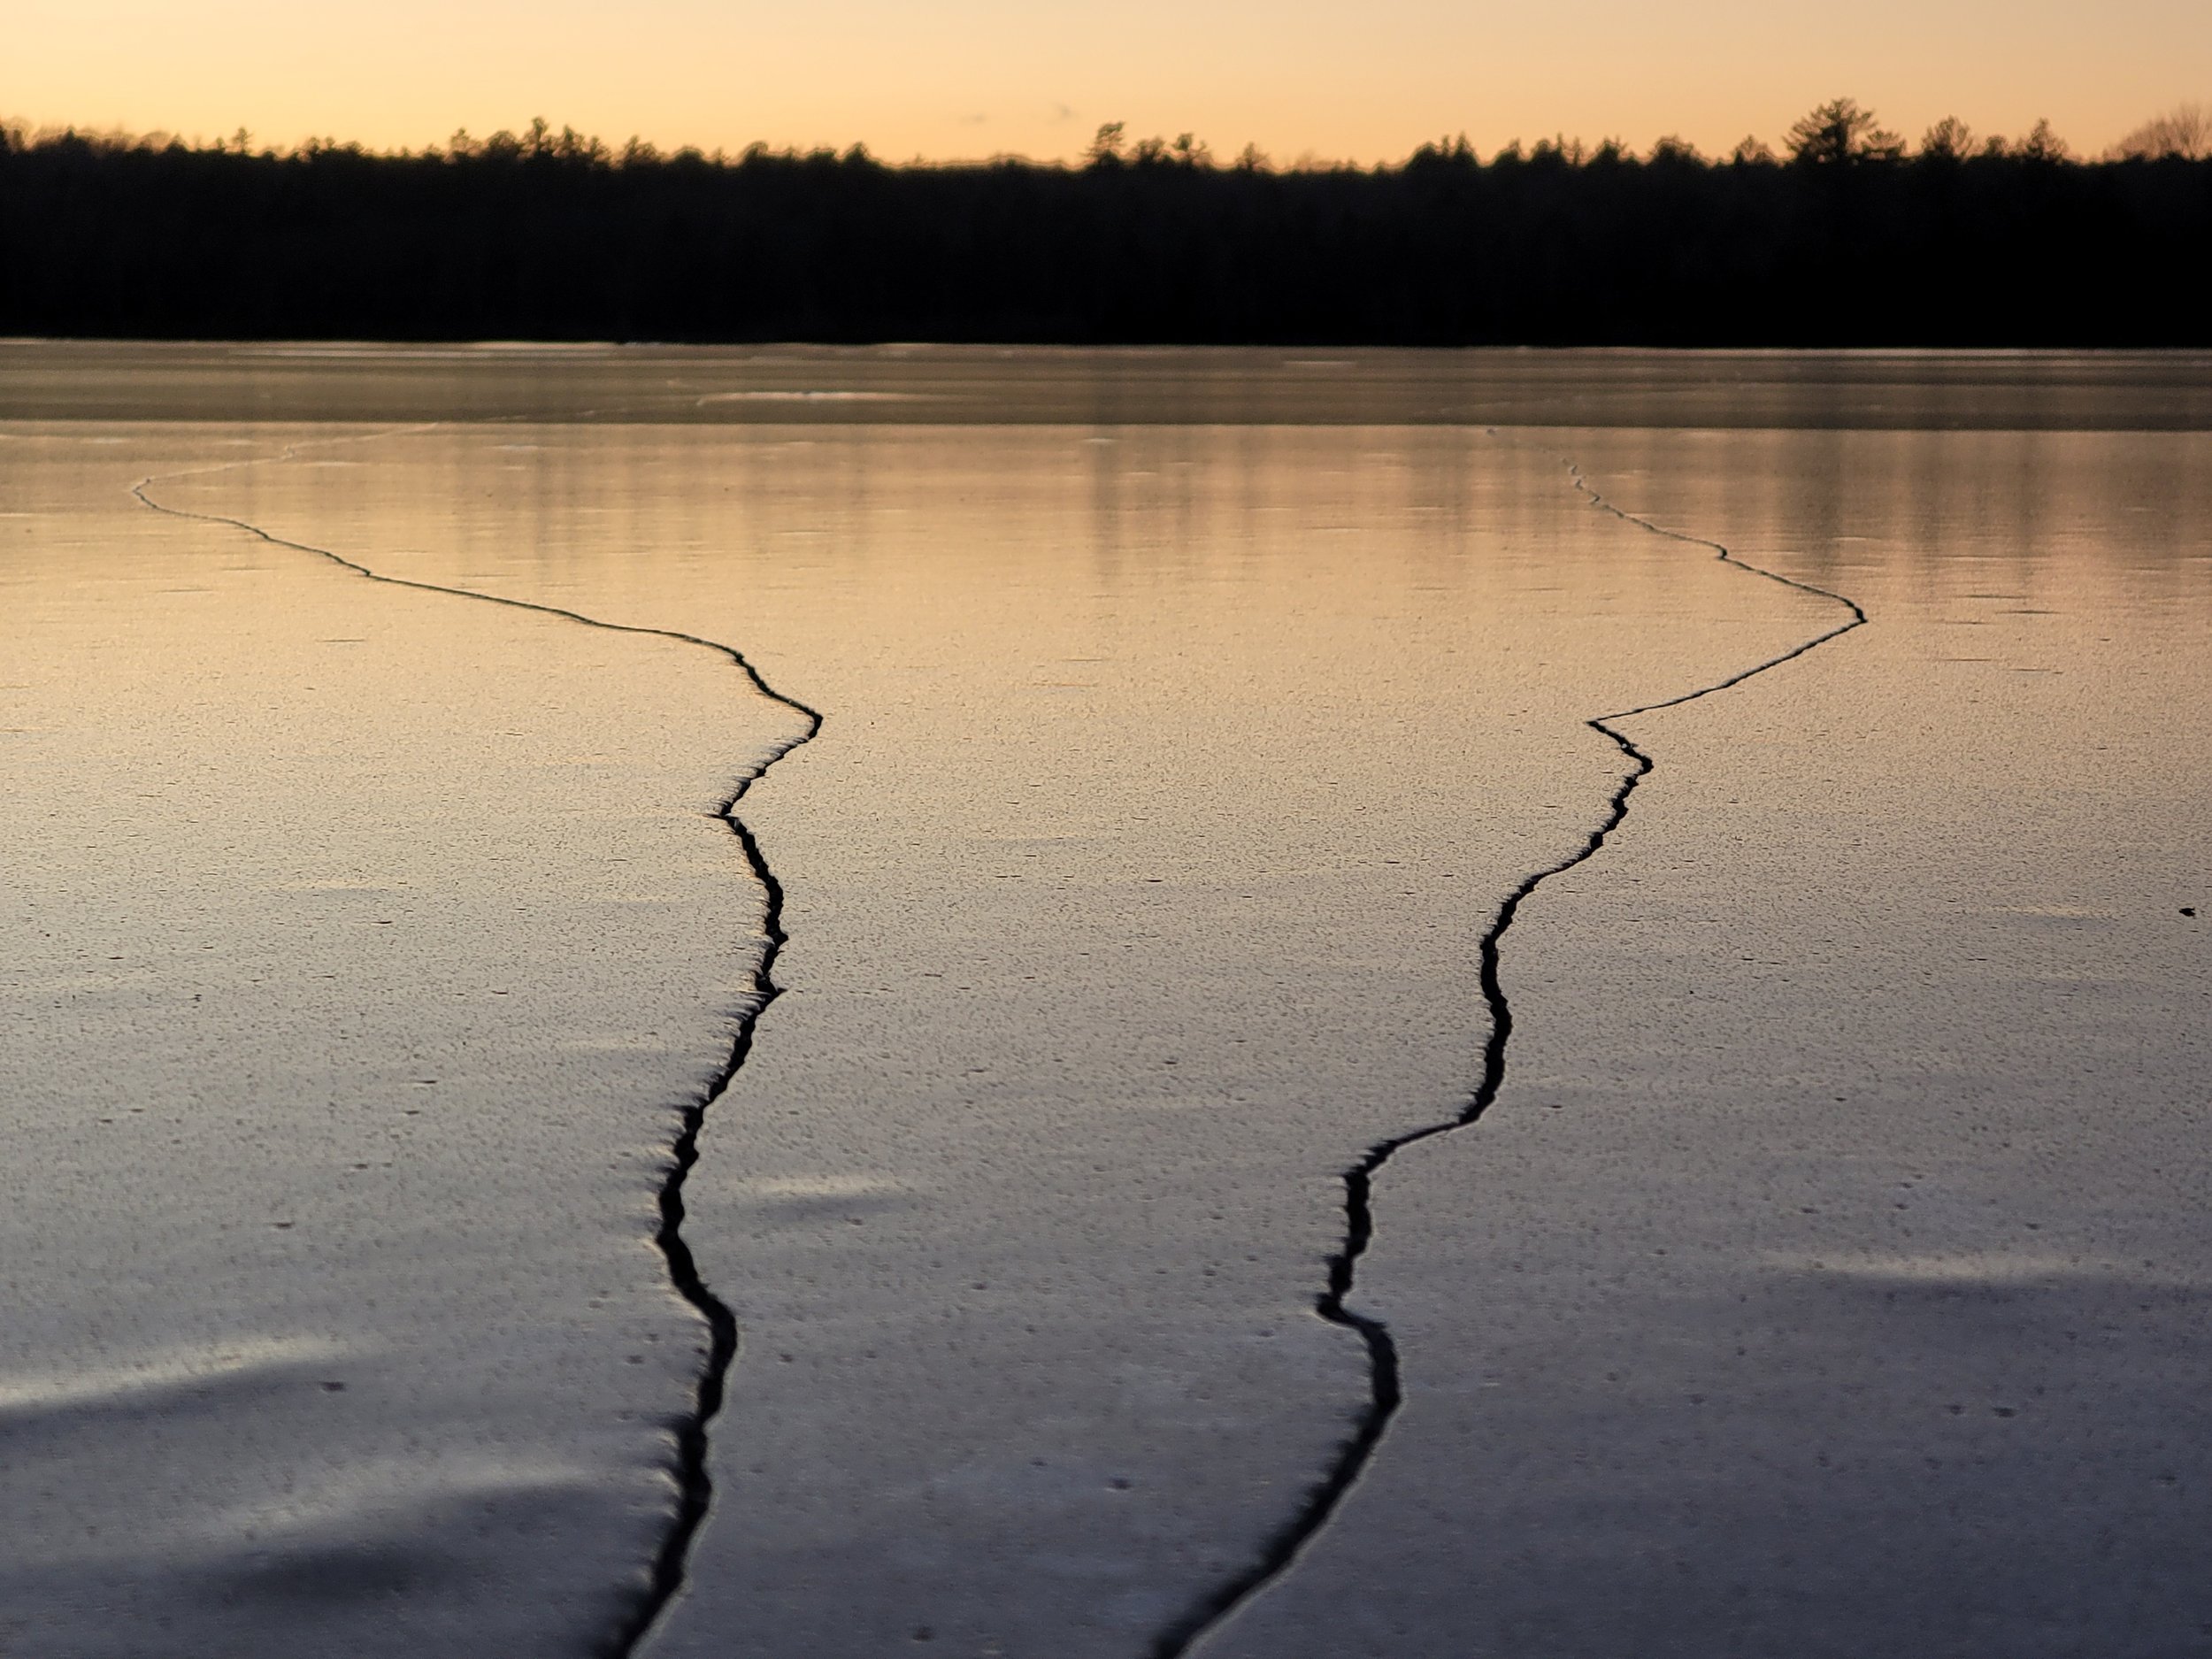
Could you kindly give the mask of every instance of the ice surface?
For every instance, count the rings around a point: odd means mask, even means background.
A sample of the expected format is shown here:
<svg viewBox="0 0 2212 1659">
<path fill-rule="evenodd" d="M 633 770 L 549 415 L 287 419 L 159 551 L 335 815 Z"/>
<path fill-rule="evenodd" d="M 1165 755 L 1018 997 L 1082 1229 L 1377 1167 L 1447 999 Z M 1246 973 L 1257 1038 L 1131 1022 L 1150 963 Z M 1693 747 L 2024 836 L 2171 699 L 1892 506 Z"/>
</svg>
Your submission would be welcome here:
<svg viewBox="0 0 2212 1659">
<path fill-rule="evenodd" d="M 197 428 L 12 429 L 0 443 L 0 631 L 7 789 L 0 1227 L 9 1312 L 0 1333 L 0 1647 L 25 1655 L 580 1651 L 631 1597 L 669 1509 L 663 1423 L 689 1390 L 700 1334 L 649 1245 L 654 1195 L 678 1106 L 727 1054 L 729 1015 L 755 956 L 761 897 L 714 805 L 732 773 L 784 723 L 728 666 L 695 649 L 370 584 L 297 554 L 152 514 L 126 492 L 135 477 L 279 452 L 265 434 Z"/>
<path fill-rule="evenodd" d="M 1308 1561 L 1206 1650 L 1222 1656 L 1877 1653 L 2172 1655 L 2212 1643 L 2212 1410 L 2199 1383 L 2212 1356 L 2212 982 L 2200 912 L 2212 861 L 2212 441 L 2200 434 L 1800 433 L 1575 434 L 1594 483 L 1625 508 L 1715 537 L 1778 571 L 1854 594 L 1874 619 L 1828 649 L 1717 698 L 1629 724 L 1659 764 L 1606 856 L 1550 883 L 1514 936 L 1504 974 L 1518 1023 L 1504 1093 L 1476 1132 L 1402 1159 L 1362 1306 L 1391 1320 L 1411 1356 L 1400 1433 Z"/>
<path fill-rule="evenodd" d="M 1336 1178 L 1351 1149 L 1453 1110 L 1486 1033 L 1473 949 L 1506 885 L 1580 838 L 1621 764 L 1578 716 L 1785 648 L 1818 609 L 1586 509 L 1555 449 L 1463 432 L 1348 429 L 520 427 L 393 435 L 320 473 L 280 468 L 208 479 L 179 499 L 356 553 L 381 570 L 744 641 L 770 680 L 829 712 L 826 731 L 753 793 L 746 811 L 787 891 L 783 1000 L 714 1124 L 692 1200 L 695 1248 L 747 1332 L 715 1457 L 723 1498 L 669 1649 L 845 1652 L 910 1637 L 1076 1654 L 1140 1647 L 1277 1526 L 1368 1397 L 1363 1353 L 1306 1311 L 1343 1223 Z"/>
<path fill-rule="evenodd" d="M 1369 1401 L 1360 1345 L 1311 1316 L 1360 1149 L 1458 1110 L 1487 1034 L 1474 951 L 1502 895 L 1587 833 L 1624 763 L 1582 720 L 1709 684 L 1832 626 L 1832 608 L 1590 508 L 1566 460 L 1617 502 L 1866 603 L 1876 623 L 1774 675 L 1632 727 L 1658 765 L 1612 846 L 1531 900 L 1504 955 L 1517 1027 L 1494 1112 L 1390 1168 L 1356 1301 L 1397 1329 L 1409 1400 L 1367 1477 L 1290 1572 L 1206 1645 L 1250 1654 L 1877 1647 L 1916 1625 L 1936 1650 L 2170 1651 L 2193 1616 L 2184 1563 L 2200 1426 L 2202 1055 L 2201 803 L 2208 456 L 2193 434 L 1939 433 L 1943 426 L 2186 426 L 2203 396 L 2200 361 L 1202 354 L 238 352 L 19 348 L 12 413 L 219 411 L 474 420 L 404 429 L 7 426 L 12 634 L 25 641 L 43 794 L 22 796 L 35 945 L 12 1012 L 9 1169 L 39 1173 L 5 1225 L 34 1314 L 0 1358 L 0 1412 L 89 1424 L 1 1478 L 39 1494 L 38 1538 L 120 1527 L 122 1547 L 11 1553 L 16 1606 L 79 1620 L 50 1652 L 163 1651 L 146 1620 L 184 1609 L 174 1651 L 374 1628 L 348 1649 L 591 1651 L 668 1517 L 666 1419 L 687 1404 L 698 1332 L 650 1249 L 652 1188 L 673 1110 L 724 1056 L 762 902 L 710 804 L 789 724 L 710 655 L 442 596 L 399 593 L 215 527 L 156 519 L 119 493 L 139 473 L 265 458 L 158 487 L 160 500 L 244 519 L 396 574 L 726 641 L 828 718 L 743 804 L 785 894 L 784 996 L 707 1127 L 687 1234 L 744 1334 L 711 1455 L 717 1497 L 657 1652 L 1135 1654 L 1263 1553 Z M 415 894 L 439 929 L 378 960 L 285 887 L 304 840 L 315 879 Z M 467 1133 L 408 1146 L 370 1203 L 349 1183 L 433 1053 Z M 118 937 L 146 957 L 141 1001 L 58 1022 L 54 986 Z M 149 772 L 204 779 L 227 840 L 108 818 Z M 152 1140 L 87 1155 L 119 1084 L 182 1101 Z M 204 1047 L 186 961 L 210 933 L 246 981 Z M 328 1213 L 326 1244 L 268 1225 L 273 1190 Z M 499 969 L 497 1009 L 447 997 Z"/>
</svg>

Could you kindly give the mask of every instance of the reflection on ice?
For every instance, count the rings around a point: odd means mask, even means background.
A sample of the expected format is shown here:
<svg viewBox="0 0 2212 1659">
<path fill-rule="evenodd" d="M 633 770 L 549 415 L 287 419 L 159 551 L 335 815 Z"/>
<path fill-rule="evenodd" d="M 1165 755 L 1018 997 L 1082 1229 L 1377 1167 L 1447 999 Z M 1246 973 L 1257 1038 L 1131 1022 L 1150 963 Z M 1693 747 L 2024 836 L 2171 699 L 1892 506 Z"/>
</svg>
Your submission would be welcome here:
<svg viewBox="0 0 2212 1659">
<path fill-rule="evenodd" d="M 2118 1296 L 2132 1289 L 2212 1288 L 2212 1271 L 2187 1273 L 2154 1263 L 2124 1263 L 2071 1256 L 1989 1251 L 1916 1256 L 1824 1256 L 1816 1259 L 1770 1254 L 1761 1258 L 1778 1271 L 1810 1273 L 1874 1287 L 1907 1286 L 1970 1290 L 2037 1287 L 2095 1290 Z"/>
<path fill-rule="evenodd" d="M 663 1652 L 769 1655 L 947 1648 L 1128 1655 L 1250 1562 L 1333 1453 L 1369 1385 L 1360 1354 L 1310 1316 L 1349 1155 L 1463 1102 L 1485 1040 L 1472 947 L 1513 884 L 1586 836 L 1621 769 L 1582 720 L 1706 684 L 1798 642 L 1825 608 L 1588 510 L 1569 488 L 1569 457 L 1622 506 L 1866 603 L 1878 626 L 1758 681 L 1636 725 L 1656 764 L 1620 838 L 1530 904 L 1502 965 L 1518 1018 L 1500 1104 L 1476 1132 L 1393 1163 L 1357 1294 L 1399 1336 L 1407 1411 L 1337 1522 L 1219 1641 L 1220 1658 L 1628 1651 L 1659 1631 L 1687 1649 L 2165 1654 L 2201 1624 L 2208 1266 L 2200 1102 L 2202 813 L 2209 457 L 2186 427 L 2202 408 L 2200 361 L 1350 357 L 259 350 L 12 348 L 0 406 L 81 416 L 235 407 L 449 426 L 346 428 L 346 465 L 281 459 L 297 428 L 19 426 L 0 484 L 11 954 L 0 1010 L 35 1103 L 0 1116 L 6 1327 L 0 1503 L 28 1543 L 0 1564 L 0 1647 L 35 1628 L 73 1654 L 586 1652 L 623 1623 L 672 1514 L 667 1425 L 697 1383 L 704 1340 L 649 1248 L 675 1113 L 725 1062 L 760 945 L 761 895 L 710 810 L 785 723 L 687 648 L 386 587 L 127 502 L 129 478 L 257 456 L 167 491 L 391 573 L 733 642 L 833 719 L 746 807 L 784 893 L 789 987 L 703 1136 L 684 1235 L 745 1328 L 712 1450 L 718 1494 Z"/>
<path fill-rule="evenodd" d="M 39 1418 L 61 1416 L 75 1418 L 96 1412 L 157 1412 L 183 1399 L 211 1402 L 220 1396 L 293 1385 L 330 1371 L 333 1363 L 360 1350 L 326 1335 L 250 1338 L 193 1348 L 177 1348 L 108 1363 L 45 1372 L 0 1371 L 0 1425 L 15 1433 L 29 1431 Z"/>
</svg>

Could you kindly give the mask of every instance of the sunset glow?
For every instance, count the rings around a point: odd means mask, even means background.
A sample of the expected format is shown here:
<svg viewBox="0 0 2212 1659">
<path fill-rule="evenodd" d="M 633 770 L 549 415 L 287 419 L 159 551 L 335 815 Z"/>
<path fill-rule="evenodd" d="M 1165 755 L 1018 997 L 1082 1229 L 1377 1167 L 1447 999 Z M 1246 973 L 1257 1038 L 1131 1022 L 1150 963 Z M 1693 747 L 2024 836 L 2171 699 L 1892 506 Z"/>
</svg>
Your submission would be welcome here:
<svg viewBox="0 0 2212 1659">
<path fill-rule="evenodd" d="M 726 0 L 650 0 L 619 7 L 576 0 L 395 0 L 378 8 L 231 0 L 187 9 L 150 0 L 17 0 L 11 19 L 0 116 L 32 125 L 159 131 L 211 141 L 245 128 L 257 143 L 288 145 L 319 134 L 391 149 L 441 143 L 457 127 L 482 134 L 543 116 L 619 142 L 634 134 L 666 148 L 866 146 L 885 158 L 1078 156 L 1101 122 L 1124 120 L 1133 133 L 1194 133 L 1225 157 L 1252 142 L 1277 158 L 1399 159 L 1423 140 L 1463 131 L 1484 151 L 1556 133 L 1643 146 L 1669 133 L 1717 152 L 1750 133 L 1770 141 L 1814 102 L 1847 92 L 1910 136 L 1950 113 L 1982 132 L 2019 133 L 2046 116 L 2078 151 L 2096 152 L 2156 110 L 2212 93 L 2212 9 L 2185 0 L 2117 0 L 2101 8 L 2039 0 L 1878 0 L 1853 9 L 1785 7 L 1757 0 L 1663 8 L 1601 0 L 1567 9 L 1410 0 L 1355 10 L 1307 0 L 1132 0 L 1109 7 L 972 0 L 926 7 L 848 0 L 795 9 Z"/>
</svg>

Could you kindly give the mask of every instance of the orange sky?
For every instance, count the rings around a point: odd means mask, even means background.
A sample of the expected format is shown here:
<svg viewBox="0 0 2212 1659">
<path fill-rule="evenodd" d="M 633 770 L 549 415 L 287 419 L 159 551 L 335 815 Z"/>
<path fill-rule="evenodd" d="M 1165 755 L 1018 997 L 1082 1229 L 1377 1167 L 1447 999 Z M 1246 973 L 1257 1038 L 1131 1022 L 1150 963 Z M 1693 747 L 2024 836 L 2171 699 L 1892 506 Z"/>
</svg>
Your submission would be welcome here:
<svg viewBox="0 0 2212 1659">
<path fill-rule="evenodd" d="M 373 6 L 333 0 L 8 0 L 0 117 L 211 137 L 246 127 L 261 143 L 324 134 L 384 147 L 427 144 L 464 126 L 480 134 L 540 115 L 618 142 L 634 133 L 665 146 L 865 144 L 887 158 L 1078 154 L 1101 121 L 1125 119 L 1133 134 L 1194 131 L 1225 156 L 1252 140 L 1278 157 L 1399 158 L 1426 136 L 1464 131 L 1486 153 L 1514 137 L 1617 135 L 1640 149 L 1667 132 L 1722 151 L 1747 132 L 1772 140 L 1807 106 L 1838 93 L 1856 96 L 1910 136 L 1952 111 L 1982 132 L 2019 133 L 2044 115 L 2079 150 L 2096 151 L 2147 116 L 2185 100 L 2212 100 L 2212 4 L 2203 0 L 1863 0 L 1856 6 L 1779 5 L 1769 0 L 1592 0 L 1549 7 L 1484 0 L 1117 0 L 1111 6 L 1057 0 L 383 0 Z"/>
</svg>

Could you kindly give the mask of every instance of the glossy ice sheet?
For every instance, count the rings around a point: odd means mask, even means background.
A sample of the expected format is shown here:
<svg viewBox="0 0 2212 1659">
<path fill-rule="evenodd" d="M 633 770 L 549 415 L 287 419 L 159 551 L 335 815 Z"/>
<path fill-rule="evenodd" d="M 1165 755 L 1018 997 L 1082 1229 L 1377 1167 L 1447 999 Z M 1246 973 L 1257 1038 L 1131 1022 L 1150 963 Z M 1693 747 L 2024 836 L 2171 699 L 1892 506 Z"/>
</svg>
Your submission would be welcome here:
<svg viewBox="0 0 2212 1659">
<path fill-rule="evenodd" d="M 1138 1650 L 1281 1524 L 1368 1395 L 1363 1352 L 1307 1311 L 1343 1224 L 1337 1171 L 1368 1141 L 1448 1113 L 1471 1087 L 1485 1027 L 1473 949 L 1505 886 L 1578 840 L 1612 784 L 1614 757 L 1576 718 L 1786 647 L 1818 608 L 1586 510 L 1555 451 L 1463 432 L 1341 429 L 627 428 L 405 434 L 191 485 L 179 496 L 404 573 L 743 641 L 771 681 L 828 712 L 823 733 L 773 772 L 745 809 L 787 892 L 783 1000 L 716 1119 L 692 1202 L 695 1248 L 747 1333 L 715 1455 L 722 1497 L 666 1647 L 697 1652 L 863 1652 L 925 1629 L 957 1647 L 1078 1653 Z"/>
<path fill-rule="evenodd" d="M 678 1105 L 727 1054 L 730 1010 L 749 975 L 762 900 L 726 828 L 708 815 L 735 772 L 783 724 L 730 667 L 695 649 L 371 584 L 294 552 L 154 515 L 126 493 L 134 478 L 277 453 L 267 435 L 209 428 L 13 428 L 0 447 L 0 744 L 5 744 L 0 1234 L 0 1649 L 27 1655 L 586 1651 L 632 1601 L 671 1508 L 661 1421 L 688 1397 L 699 1335 L 649 1244 L 655 1189 Z"/>
<path fill-rule="evenodd" d="M 176 962 L 122 1041 L 48 1018 L 27 975 L 27 1078 L 131 1054 L 119 1076 L 223 1101 L 336 1015 L 302 999 L 319 971 L 389 1057 L 321 1059 L 250 1111 L 195 1118 L 181 1157 L 136 1148 L 71 1166 L 45 1129 L 113 1116 L 73 1083 L 26 1094 L 8 1168 L 86 1171 L 35 1195 L 7 1258 L 46 1310 L 9 1364 L 66 1417 L 70 1388 L 114 1391 L 102 1346 L 160 1357 L 170 1321 L 236 1340 L 382 1344 L 413 1381 L 322 1421 L 196 1394 L 191 1432 L 123 1412 L 174 1499 L 135 1505 L 132 1482 L 58 1440 L 42 1466 L 51 1531 L 125 1517 L 146 1601 L 90 1555 L 36 1558 L 23 1581 L 144 1652 L 155 1595 L 276 1652 L 365 1558 L 353 1650 L 589 1650 L 666 1521 L 659 1423 L 687 1402 L 695 1327 L 647 1247 L 671 1110 L 726 1054 L 762 896 L 701 810 L 790 723 L 705 655 L 466 602 L 376 587 L 232 533 L 131 517 L 137 472 L 204 464 L 230 441 L 291 457 L 156 487 L 396 573 L 741 645 L 779 688 L 824 710 L 742 809 L 785 892 L 787 995 L 710 1122 L 686 1228 L 745 1327 L 727 1409 L 714 1426 L 715 1507 L 659 1640 L 669 1653 L 1133 1654 L 1257 1558 L 1369 1398 L 1360 1345 L 1310 1313 L 1360 1149 L 1464 1102 L 1486 1033 L 1474 949 L 1501 896 L 1601 819 L 1623 758 L 1585 717 L 1665 698 L 1744 669 L 1833 625 L 1835 609 L 1592 509 L 1564 460 L 1623 502 L 1858 595 L 1875 624 L 1774 675 L 1630 725 L 1658 762 L 1617 841 L 1525 909 L 1504 952 L 1517 1020 L 1506 1091 L 1482 1124 L 1394 1163 L 1356 1304 L 1393 1322 L 1409 1403 L 1353 1499 L 1279 1586 L 1212 1640 L 1221 1652 L 2170 1651 L 2186 1640 L 2188 1514 L 2168 1528 L 2127 1483 L 2163 1419 L 2170 1497 L 2199 1490 L 2204 440 L 2147 432 L 2038 437 L 1923 428 L 2187 425 L 2202 362 L 987 354 L 154 353 L 153 406 L 502 419 L 383 433 L 69 428 L 12 488 L 35 603 L 50 864 L 144 931 L 220 895 L 241 962 L 276 964 L 220 1048 L 194 1050 Z M 333 1233 L 348 1256 L 257 1256 L 250 1278 L 207 1263 L 261 1223 L 267 1158 L 289 1191 L 339 1195 L 326 1124 L 336 1078 L 369 1123 L 405 1089 L 447 958 L 549 1000 L 432 1025 L 444 1054 L 503 1057 L 462 1079 L 468 1146 L 425 1146 L 415 1179 Z M 193 1502 L 204 1465 L 349 1492 L 359 1471 L 583 1470 L 557 1502 L 318 1509 L 270 1577 L 210 1576 L 193 1550 L 259 1563 L 253 1516 Z M 310 962 L 277 872 L 307 818 L 332 864 L 374 867 L 410 827 L 445 931 L 379 969 Z M 111 780 L 188 760 L 270 834 L 200 853 L 104 824 Z M 2 407 L 103 411 L 134 384 L 122 348 L 12 349 Z M 363 636 L 385 652 L 334 712 L 294 687 L 328 680 L 290 637 Z M 1505 432 L 1421 423 L 1678 419 L 1788 432 Z M 141 680 L 77 673 L 117 615 L 159 647 Z M 157 591 L 242 563 L 262 586 L 181 620 Z M 50 894 L 41 950 L 94 955 L 106 913 Z M 2073 1415 L 2030 1456 L 1991 1439 L 2062 1396 Z M 118 1295 L 109 1263 L 160 1236 L 188 1246 Z M 1939 662 L 2001 634 L 2080 660 Z M 486 732 L 589 733 L 488 767 Z M 576 794 L 576 752 L 620 756 L 603 794 Z M 1988 1229 L 2056 1229 L 2047 1259 Z"/>
<path fill-rule="evenodd" d="M 1724 696 L 1626 724 L 1658 764 L 1606 854 L 1548 885 L 1511 940 L 1503 977 L 1518 1022 L 1505 1092 L 1476 1131 L 1402 1160 L 1362 1305 L 1391 1319 L 1412 1358 L 1401 1429 L 1320 1548 L 1208 1651 L 1225 1656 L 1708 1654 L 2175 1655 L 2212 1648 L 2212 441 L 2200 434 L 1581 434 L 1563 438 L 1612 501 L 1861 601 L 1872 625 Z"/>
<path fill-rule="evenodd" d="M 614 345 L 263 343 L 0 342 L 0 418 L 412 422 L 439 419 L 736 424 L 975 424 L 1403 426 L 1874 429 L 2193 430 L 2212 426 L 2212 356 L 2203 353 L 1624 351 L 1159 349 L 1118 349 L 919 346 L 664 348 Z"/>
</svg>

